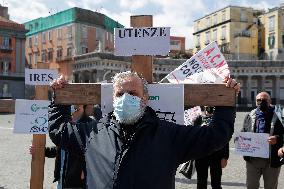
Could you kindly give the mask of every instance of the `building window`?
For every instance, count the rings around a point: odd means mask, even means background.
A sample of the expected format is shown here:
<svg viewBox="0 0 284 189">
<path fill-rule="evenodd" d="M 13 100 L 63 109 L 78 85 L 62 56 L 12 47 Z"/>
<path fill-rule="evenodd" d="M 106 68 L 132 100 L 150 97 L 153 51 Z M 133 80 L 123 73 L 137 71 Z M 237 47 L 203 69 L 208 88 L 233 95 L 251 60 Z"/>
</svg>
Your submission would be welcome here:
<svg viewBox="0 0 284 189">
<path fill-rule="evenodd" d="M 270 35 L 268 38 L 268 45 L 270 49 L 274 48 L 275 42 L 275 36 L 274 35 Z"/>
<path fill-rule="evenodd" d="M 5 37 L 5 35 L 2 39 L 2 48 L 5 49 L 9 49 L 11 46 L 11 41 L 10 37 Z"/>
<path fill-rule="evenodd" d="M 32 64 L 32 54 L 29 54 L 28 57 L 29 57 L 28 62 L 28 64 Z"/>
<path fill-rule="evenodd" d="M 52 31 L 48 31 L 48 41 L 52 41 Z"/>
<path fill-rule="evenodd" d="M 245 9 L 241 9 L 240 16 L 240 21 L 242 22 L 246 22 L 247 20 L 247 14 L 245 13 L 247 13 Z"/>
<path fill-rule="evenodd" d="M 210 31 L 209 31 L 205 33 L 205 43 L 206 45 L 210 43 Z"/>
<path fill-rule="evenodd" d="M 218 18 L 216 13 L 213 17 L 213 22 L 215 26 L 218 22 Z"/>
<path fill-rule="evenodd" d="M 48 50 L 48 54 L 47 59 L 50 63 L 51 62 L 53 61 L 53 49 L 49 48 Z"/>
<path fill-rule="evenodd" d="M 63 53 L 62 48 L 63 47 L 59 47 L 57 50 L 57 58 L 61 58 L 63 54 L 62 51 Z"/>
<path fill-rule="evenodd" d="M 62 39 L 62 29 L 60 28 L 58 29 L 57 30 L 57 37 L 59 40 Z"/>
<path fill-rule="evenodd" d="M 35 53 L 34 54 L 34 64 L 37 64 L 38 63 L 38 59 L 39 53 L 37 52 Z"/>
<path fill-rule="evenodd" d="M 46 32 L 43 32 L 42 35 L 42 43 L 46 43 Z"/>
<path fill-rule="evenodd" d="M 73 48 L 69 47 L 67 49 L 67 57 L 71 57 L 72 55 L 72 49 Z"/>
<path fill-rule="evenodd" d="M 222 27 L 222 32 L 221 39 L 224 40 L 226 39 L 226 27 L 224 27 L 226 26 Z"/>
<path fill-rule="evenodd" d="M 29 46 L 30 47 L 32 47 L 32 37 L 30 37 L 28 38 Z"/>
<path fill-rule="evenodd" d="M 269 16 L 269 31 L 274 31 L 275 27 L 275 16 L 271 16 L 270 18 Z"/>
<path fill-rule="evenodd" d="M 29 24 L 29 30 L 32 31 L 33 29 L 33 25 L 31 24 Z"/>
<path fill-rule="evenodd" d="M 2 92 L 2 96 L 5 97 L 11 97 L 11 95 L 9 91 L 9 84 L 8 83 L 4 83 L 3 85 Z"/>
<path fill-rule="evenodd" d="M 196 43 L 195 41 L 196 48 L 199 48 L 200 46 L 200 35 L 197 35 L 196 38 Z"/>
<path fill-rule="evenodd" d="M 88 53 L 88 47 L 82 47 L 82 54 L 87 53 Z"/>
<path fill-rule="evenodd" d="M 8 73 L 11 69 L 11 63 L 6 61 L 5 61 L 3 62 L 2 63 L 2 68 L 3 74 L 8 74 Z"/>
<path fill-rule="evenodd" d="M 35 30 L 38 30 L 39 25 L 36 21 L 35 26 Z"/>
<path fill-rule="evenodd" d="M 42 53 L 41 57 L 42 59 L 41 58 L 42 62 L 46 62 L 47 60 L 47 54 L 46 50 L 43 50 Z"/>
<path fill-rule="evenodd" d="M 87 39 L 87 27 L 83 25 L 82 28 L 82 38 Z"/>
<path fill-rule="evenodd" d="M 212 40 L 215 41 L 217 41 L 217 29 L 216 29 L 214 30 L 213 31 L 212 36 Z"/>
<path fill-rule="evenodd" d="M 282 32 L 282 48 L 284 48 L 284 32 Z"/>
<path fill-rule="evenodd" d="M 226 19 L 226 11 L 224 11 L 226 10 L 222 11 L 222 21 L 224 22 Z"/>
<path fill-rule="evenodd" d="M 38 35 L 35 35 L 35 39 L 34 44 L 36 47 L 38 44 Z"/>
<path fill-rule="evenodd" d="M 209 27 L 211 26 L 211 23 L 210 18 L 209 16 L 206 20 L 206 26 Z"/>
<path fill-rule="evenodd" d="M 72 39 L 72 25 L 68 26 L 67 27 L 67 37 L 70 42 Z"/>
</svg>

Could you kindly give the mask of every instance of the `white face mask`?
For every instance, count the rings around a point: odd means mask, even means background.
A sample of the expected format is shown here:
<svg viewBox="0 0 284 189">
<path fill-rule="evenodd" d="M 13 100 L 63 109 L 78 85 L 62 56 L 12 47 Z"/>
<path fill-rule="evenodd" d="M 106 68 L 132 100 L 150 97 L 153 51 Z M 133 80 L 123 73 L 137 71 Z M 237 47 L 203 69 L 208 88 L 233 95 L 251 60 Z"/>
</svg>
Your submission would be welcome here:
<svg viewBox="0 0 284 189">
<path fill-rule="evenodd" d="M 137 97 L 138 96 L 133 96 L 127 93 L 124 93 L 123 95 L 119 97 L 115 97 L 113 106 L 114 108 L 114 114 L 118 122 L 124 124 L 130 125 L 136 123 L 143 115 L 145 110 L 145 106 L 142 106 L 141 103 L 141 98 Z"/>
</svg>

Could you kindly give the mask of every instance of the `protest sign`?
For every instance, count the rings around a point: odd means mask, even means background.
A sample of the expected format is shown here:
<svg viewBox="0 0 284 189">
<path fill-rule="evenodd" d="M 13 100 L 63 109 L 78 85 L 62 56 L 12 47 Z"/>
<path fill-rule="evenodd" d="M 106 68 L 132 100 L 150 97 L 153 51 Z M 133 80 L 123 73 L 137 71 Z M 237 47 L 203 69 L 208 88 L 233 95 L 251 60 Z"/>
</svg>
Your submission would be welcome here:
<svg viewBox="0 0 284 189">
<path fill-rule="evenodd" d="M 269 136 L 269 134 L 265 133 L 260 133 L 242 132 L 237 132 L 234 134 L 235 152 L 235 153 L 244 156 L 258 157 L 265 158 L 269 158 L 269 144 L 267 140 Z"/>
<path fill-rule="evenodd" d="M 14 133 L 36 134 L 46 134 L 48 130 L 48 107 L 50 103 L 49 101 L 45 100 L 31 100 L 17 99 L 15 105 L 15 116 L 14 129 Z"/>
<path fill-rule="evenodd" d="M 220 51 L 216 42 L 213 42 L 200 51 L 181 65 L 165 77 L 172 83 L 221 83 L 222 79 L 226 76 L 230 74 L 229 68 L 227 63 L 224 57 Z"/>
<path fill-rule="evenodd" d="M 196 119 L 196 118 L 202 114 L 202 112 L 200 106 L 196 106 L 194 107 L 184 111 L 184 124 L 187 125 L 193 125 L 193 123 Z"/>
<path fill-rule="evenodd" d="M 117 56 L 121 56 L 144 55 L 167 55 L 170 50 L 170 27 L 142 27 L 140 28 L 115 28 L 115 42 L 114 46 L 115 46 L 114 54 Z"/>
<path fill-rule="evenodd" d="M 184 124 L 184 111 L 183 113 L 184 107 L 184 89 L 183 85 L 169 84 L 159 84 L 161 85 L 153 84 L 149 84 L 149 98 L 148 105 L 153 108 L 156 112 L 157 116 L 161 119 L 177 123 L 178 124 Z M 101 91 L 101 104 L 103 116 L 107 114 L 113 110 L 112 100 L 112 96 L 113 92 L 112 84 L 102 84 Z"/>
<path fill-rule="evenodd" d="M 50 85 L 50 82 L 58 78 L 58 74 L 56 70 L 46 69 L 25 69 L 25 84 L 28 85 Z"/>
</svg>

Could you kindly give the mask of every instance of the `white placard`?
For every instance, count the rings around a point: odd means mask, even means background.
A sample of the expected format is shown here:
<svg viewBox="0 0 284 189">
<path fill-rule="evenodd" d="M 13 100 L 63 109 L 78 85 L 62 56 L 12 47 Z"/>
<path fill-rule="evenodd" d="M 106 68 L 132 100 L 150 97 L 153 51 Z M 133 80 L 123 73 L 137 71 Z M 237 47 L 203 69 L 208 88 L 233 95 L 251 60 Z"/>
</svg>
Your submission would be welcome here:
<svg viewBox="0 0 284 189">
<path fill-rule="evenodd" d="M 165 77 L 169 80 L 170 83 L 221 83 L 224 77 L 230 74 L 229 68 L 227 63 L 224 57 L 220 51 L 216 42 L 213 42 L 207 46 L 189 59 Z"/>
<path fill-rule="evenodd" d="M 269 136 L 269 134 L 265 133 L 261 133 L 243 132 L 235 132 L 234 137 L 235 149 L 235 153 L 244 156 L 258 157 L 265 158 L 269 158 L 269 144 L 267 140 Z"/>
<path fill-rule="evenodd" d="M 143 27 L 139 28 L 115 28 L 115 41 L 114 47 L 115 45 L 114 54 L 117 56 L 121 56 L 144 55 L 168 55 L 170 48 L 170 27 Z"/>
<path fill-rule="evenodd" d="M 153 108 L 160 119 L 162 119 L 180 124 L 184 124 L 184 87 L 183 85 L 171 84 L 149 84 L 149 98 L 148 105 Z M 112 84 L 103 84 L 101 90 L 101 103 L 102 111 L 103 115 L 105 115 L 113 110 L 112 101 L 113 103 L 112 96 L 113 92 L 112 91 Z"/>
<path fill-rule="evenodd" d="M 36 134 L 47 134 L 48 130 L 48 107 L 50 103 L 50 101 L 44 100 L 31 100 L 17 99 L 15 103 L 15 114 L 14 129 L 14 133 Z"/>
<path fill-rule="evenodd" d="M 28 85 L 50 85 L 50 82 L 58 78 L 58 73 L 56 70 L 48 69 L 25 69 L 25 84 Z"/>
<path fill-rule="evenodd" d="M 198 118 L 197 117 L 202 115 L 202 112 L 200 106 L 196 106 L 194 107 L 184 111 L 184 124 L 187 125 L 193 125 L 194 121 Z"/>
</svg>

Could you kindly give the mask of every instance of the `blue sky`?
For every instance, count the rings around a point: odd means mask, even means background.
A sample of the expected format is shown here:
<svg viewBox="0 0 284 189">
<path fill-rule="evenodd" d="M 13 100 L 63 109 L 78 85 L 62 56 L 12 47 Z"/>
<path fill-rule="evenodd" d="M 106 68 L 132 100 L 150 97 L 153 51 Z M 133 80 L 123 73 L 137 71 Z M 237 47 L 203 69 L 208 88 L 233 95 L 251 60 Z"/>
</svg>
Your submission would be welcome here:
<svg viewBox="0 0 284 189">
<path fill-rule="evenodd" d="M 205 15 L 229 5 L 233 5 L 257 8 L 260 9 L 265 9 L 272 8 L 279 5 L 284 2 L 284 0 L 214 0 L 193 0 L 195 1 L 187 0 L 0 0 L 1 4 L 9 7 L 10 20 L 11 19 L 15 21 L 21 23 L 40 17 L 44 17 L 75 6 L 103 13 L 116 20 L 127 27 L 129 27 L 130 19 L 130 15 L 146 15 L 148 14 L 153 15 L 154 26 L 166 26 L 171 27 L 171 35 L 184 36 L 186 37 L 186 48 L 191 48 L 193 44 L 193 21 Z"/>
</svg>

